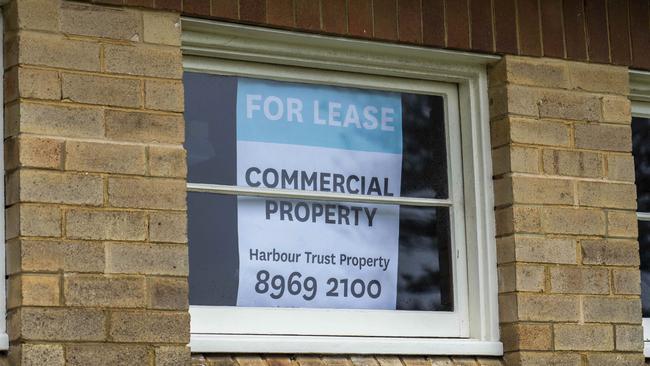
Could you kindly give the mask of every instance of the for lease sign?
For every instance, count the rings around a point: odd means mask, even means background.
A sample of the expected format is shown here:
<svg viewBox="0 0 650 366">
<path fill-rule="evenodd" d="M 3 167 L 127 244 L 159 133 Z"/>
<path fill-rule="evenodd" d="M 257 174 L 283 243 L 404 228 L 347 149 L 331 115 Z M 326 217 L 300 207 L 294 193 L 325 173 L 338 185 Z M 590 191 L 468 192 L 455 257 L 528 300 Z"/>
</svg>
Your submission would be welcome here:
<svg viewBox="0 0 650 366">
<path fill-rule="evenodd" d="M 316 85 L 279 82 L 239 78 L 237 88 L 237 184 L 241 186 L 275 188 L 381 196 L 399 195 L 402 164 L 402 111 L 400 95 L 395 93 Z M 239 279 L 237 306 L 246 306 L 392 309 L 396 308 L 399 223 L 399 206 L 325 201 L 245 197 L 238 197 Z"/>
</svg>

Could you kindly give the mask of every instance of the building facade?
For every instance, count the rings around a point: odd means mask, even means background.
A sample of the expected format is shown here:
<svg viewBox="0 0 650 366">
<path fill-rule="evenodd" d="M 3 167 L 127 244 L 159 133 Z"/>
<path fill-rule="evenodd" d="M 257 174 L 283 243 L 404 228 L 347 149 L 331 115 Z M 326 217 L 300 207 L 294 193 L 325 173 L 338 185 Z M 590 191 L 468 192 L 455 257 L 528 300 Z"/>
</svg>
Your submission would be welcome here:
<svg viewBox="0 0 650 366">
<path fill-rule="evenodd" d="M 476 365 L 643 365 L 645 360 L 644 314 L 650 316 L 650 281 L 643 276 L 650 268 L 650 33 L 650 3 L 645 0 L 12 0 L 4 1 L 4 116 L 6 327 L 0 326 L 0 364 L 14 365 L 405 366 Z M 290 248 L 302 257 L 291 261 Z"/>
</svg>

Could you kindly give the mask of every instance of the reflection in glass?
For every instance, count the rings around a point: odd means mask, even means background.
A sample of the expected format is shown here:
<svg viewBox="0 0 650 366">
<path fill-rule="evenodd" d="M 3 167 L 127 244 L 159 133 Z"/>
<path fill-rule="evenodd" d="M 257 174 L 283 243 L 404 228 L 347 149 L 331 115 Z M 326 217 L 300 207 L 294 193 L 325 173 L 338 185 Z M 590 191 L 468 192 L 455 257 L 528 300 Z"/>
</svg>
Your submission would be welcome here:
<svg viewBox="0 0 650 366">
<path fill-rule="evenodd" d="M 632 121 L 633 147 L 635 166 L 637 192 L 638 212 L 650 212 L 650 119 L 634 117 Z"/>
<path fill-rule="evenodd" d="M 643 313 L 643 317 L 650 317 L 650 221 L 638 221 L 639 233 L 639 242 L 641 265 L 641 289 Z"/>
</svg>

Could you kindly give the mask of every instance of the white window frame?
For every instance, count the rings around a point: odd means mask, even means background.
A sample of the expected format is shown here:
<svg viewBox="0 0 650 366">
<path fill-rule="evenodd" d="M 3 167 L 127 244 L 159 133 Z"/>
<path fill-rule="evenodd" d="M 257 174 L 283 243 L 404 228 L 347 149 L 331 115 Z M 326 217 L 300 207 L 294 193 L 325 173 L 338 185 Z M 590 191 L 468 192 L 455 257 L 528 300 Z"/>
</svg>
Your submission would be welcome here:
<svg viewBox="0 0 650 366">
<path fill-rule="evenodd" d="M 632 117 L 639 117 L 650 118 L 650 72 L 636 71 L 630 71 L 630 98 L 632 101 Z M 650 318 L 643 318 L 642 322 L 643 324 L 644 354 L 646 358 L 650 357 Z M 637 212 L 637 219 L 640 221 L 650 221 L 650 212 Z"/>
<path fill-rule="evenodd" d="M 352 199 L 349 195 L 281 190 L 253 190 L 237 187 L 188 184 L 188 190 L 233 194 L 240 192 L 266 196 L 339 199 L 345 201 L 382 202 L 422 205 L 436 204 L 455 207 L 452 216 L 452 235 L 457 242 L 472 243 L 455 247 L 453 253 L 459 260 L 452 261 L 455 312 L 425 312 L 323 309 L 279 309 L 190 306 L 192 352 L 354 353 L 359 354 L 424 354 L 502 355 L 503 350 L 499 340 L 495 242 L 486 64 L 495 61 L 496 57 L 329 37 L 188 18 L 182 18 L 184 69 L 190 71 L 307 82 L 442 95 L 453 108 L 446 110 L 448 128 L 448 149 L 452 187 L 463 187 L 450 192 L 450 200 L 362 197 Z M 370 327 L 372 321 L 389 323 L 390 331 Z M 358 323 L 360 316 L 366 321 Z"/>
<path fill-rule="evenodd" d="M 9 338 L 7 333 L 6 310 L 7 305 L 6 280 L 0 282 L 0 350 L 9 350 Z M 1 7 L 0 9 L 0 32 L 3 32 L 0 35 L 0 65 L 4 65 L 4 20 Z M 6 278 L 6 269 L 5 258 L 6 244 L 4 240 L 0 251 L 0 274 L 2 278 Z M 0 149 L 0 168 L 2 172 L 2 176 L 0 180 L 0 191 L 5 192 L 5 186 L 4 149 Z M 5 211 L 3 208 L 0 212 L 0 237 L 5 237 Z M 0 88 L 0 100 L 4 102 L 4 88 Z M 4 141 L 4 128 L 0 128 L 0 141 Z M 0 116 L 0 126 L 4 126 L 4 112 Z M 0 0 L 0 6 L 4 6 L 7 2 Z M 2 78 L 4 81 L 4 66 L 2 69 Z"/>
</svg>

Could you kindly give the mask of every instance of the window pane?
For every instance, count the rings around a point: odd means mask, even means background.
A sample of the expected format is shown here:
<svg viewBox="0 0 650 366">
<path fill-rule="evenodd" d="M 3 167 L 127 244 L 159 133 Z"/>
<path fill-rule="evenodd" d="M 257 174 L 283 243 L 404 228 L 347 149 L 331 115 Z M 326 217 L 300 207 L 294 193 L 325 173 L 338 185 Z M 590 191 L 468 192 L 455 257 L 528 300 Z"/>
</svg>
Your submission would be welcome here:
<svg viewBox="0 0 650 366">
<path fill-rule="evenodd" d="M 642 297 L 643 317 L 650 317 L 650 221 L 638 221 L 639 233 L 639 241 L 641 265 L 641 287 Z"/>
<path fill-rule="evenodd" d="M 632 120 L 633 146 L 633 151 L 635 164 L 638 210 L 640 212 L 650 212 L 650 119 L 635 117 Z"/>
<path fill-rule="evenodd" d="M 436 208 L 288 200 L 227 196 L 189 192 L 188 199 L 190 258 L 190 304 L 195 305 L 255 306 L 388 309 L 409 310 L 453 310 L 452 282 L 450 260 L 450 237 L 449 208 Z"/>
<path fill-rule="evenodd" d="M 442 96 L 423 95 L 272 81 L 194 73 L 185 73 L 184 79 L 186 94 L 186 145 L 188 152 L 188 181 L 194 183 L 265 186 L 271 188 L 303 189 L 355 194 L 388 195 L 429 198 L 448 198 L 448 186 L 444 101 Z"/>
</svg>

